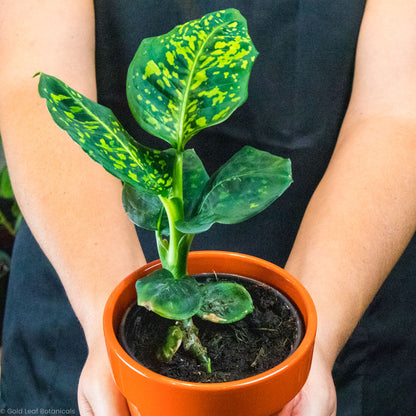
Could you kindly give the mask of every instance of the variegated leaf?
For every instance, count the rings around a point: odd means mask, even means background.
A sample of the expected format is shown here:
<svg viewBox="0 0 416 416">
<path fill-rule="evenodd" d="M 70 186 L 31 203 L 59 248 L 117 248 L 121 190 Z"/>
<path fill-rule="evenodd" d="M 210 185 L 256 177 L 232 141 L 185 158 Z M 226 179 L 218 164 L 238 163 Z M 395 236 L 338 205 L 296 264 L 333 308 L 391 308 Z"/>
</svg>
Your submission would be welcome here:
<svg viewBox="0 0 416 416">
<path fill-rule="evenodd" d="M 188 140 L 203 128 L 220 123 L 230 116 L 232 112 L 246 100 L 248 80 L 257 52 L 248 34 L 246 21 L 236 9 L 229 9 L 208 14 L 201 18 L 176 27 L 167 34 L 143 40 L 129 68 L 127 84 L 127 95 L 130 107 L 136 119 L 143 128 L 150 133 L 165 140 L 175 147 L 183 147 Z"/>
<path fill-rule="evenodd" d="M 175 279 L 170 271 L 166 269 L 158 269 L 145 277 L 140 279 L 136 283 L 137 301 L 138 305 L 145 307 L 161 316 L 169 319 L 180 320 L 188 319 L 197 313 L 201 307 L 202 299 L 201 293 L 198 284 L 193 277 L 185 276 Z"/>
<path fill-rule="evenodd" d="M 238 152 L 215 173 L 205 187 L 196 215 L 191 219 L 176 223 L 176 228 L 185 233 L 195 234 L 208 230 L 214 223 L 233 224 L 247 220 L 265 209 L 281 195 L 293 182 L 291 172 L 291 163 L 289 159 L 284 159 L 264 151 L 258 150 L 249 146 L 245 146 Z"/>
<path fill-rule="evenodd" d="M 217 323 L 229 323 L 236 322 L 242 319 L 248 314 L 252 312 L 254 308 L 251 296 L 244 286 L 234 282 L 220 281 L 201 285 L 202 300 L 202 304 L 200 309 L 197 314 L 203 319 Z"/>
<path fill-rule="evenodd" d="M 128 184 L 124 184 L 122 197 L 124 207 L 130 219 L 137 225 L 143 228 L 154 231 L 158 230 L 165 235 L 169 235 L 169 228 L 168 219 L 165 213 L 160 217 L 162 211 L 164 212 L 162 203 L 158 196 L 148 194 Z M 191 218 L 194 210 L 198 203 L 205 185 L 208 181 L 209 177 L 201 161 L 193 149 L 188 149 L 184 151 L 183 170 L 183 189 L 185 218 Z"/>
<path fill-rule="evenodd" d="M 157 195 L 167 195 L 172 184 L 171 169 L 173 155 L 168 151 L 160 151 L 151 149 L 137 143 L 125 130 L 110 109 L 96 103 L 71 88 L 56 78 L 45 74 L 40 74 L 39 91 L 40 96 L 46 99 L 48 108 L 56 124 L 66 131 L 74 141 L 80 145 L 84 151 L 88 153 L 91 158 L 102 165 L 109 172 L 121 180 L 141 189 L 146 192 Z"/>
</svg>

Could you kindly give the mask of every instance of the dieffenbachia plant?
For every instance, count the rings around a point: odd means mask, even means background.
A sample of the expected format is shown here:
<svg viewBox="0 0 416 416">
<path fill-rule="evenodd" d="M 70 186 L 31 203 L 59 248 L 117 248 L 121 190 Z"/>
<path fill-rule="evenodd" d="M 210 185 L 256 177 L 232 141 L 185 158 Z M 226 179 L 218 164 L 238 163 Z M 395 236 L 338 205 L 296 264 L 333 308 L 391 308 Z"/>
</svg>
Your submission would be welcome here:
<svg viewBox="0 0 416 416">
<path fill-rule="evenodd" d="M 169 361 L 181 344 L 196 355 L 210 372 L 210 362 L 205 349 L 200 343 L 192 319 L 194 315 L 219 323 L 230 323 L 241 319 L 253 310 L 252 300 L 246 289 L 236 283 L 220 282 L 201 284 L 187 274 L 187 258 L 194 235 L 207 230 L 215 223 L 230 224 L 241 222 L 259 213 L 280 196 L 292 182 L 290 161 L 247 146 L 241 149 L 210 178 L 194 150 L 184 148 L 189 140 L 204 128 L 223 122 L 247 99 L 248 81 L 257 52 L 248 34 L 246 21 L 236 9 L 230 9 L 208 14 L 200 19 L 176 27 L 165 35 L 144 39 L 130 65 L 127 76 L 127 97 L 130 108 L 136 120 L 145 131 L 171 144 L 169 150 L 156 150 L 141 145 L 128 134 L 111 110 L 86 98 L 56 78 L 41 73 L 38 93 L 47 100 L 48 108 L 55 122 L 69 134 L 91 157 L 124 183 L 123 204 L 131 220 L 139 226 L 154 231 L 163 268 L 139 280 L 136 285 L 138 303 L 166 318 L 178 321 L 170 328 L 166 343 L 158 354 Z"/>
</svg>

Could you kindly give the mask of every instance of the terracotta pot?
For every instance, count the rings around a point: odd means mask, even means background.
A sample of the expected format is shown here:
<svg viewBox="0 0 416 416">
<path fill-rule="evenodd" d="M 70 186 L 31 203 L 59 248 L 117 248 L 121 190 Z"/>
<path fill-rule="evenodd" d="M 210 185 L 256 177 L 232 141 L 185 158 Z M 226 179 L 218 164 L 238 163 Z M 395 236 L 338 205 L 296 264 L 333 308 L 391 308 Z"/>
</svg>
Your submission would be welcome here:
<svg viewBox="0 0 416 416">
<path fill-rule="evenodd" d="M 129 403 L 132 416 L 159 416 L 163 415 L 180 416 L 265 416 L 274 415 L 299 392 L 306 380 L 310 368 L 317 325 L 316 312 L 311 298 L 302 285 L 286 271 L 271 263 L 251 256 L 234 253 L 213 251 L 191 252 L 189 256 L 188 269 L 190 274 L 217 272 L 235 274 L 252 278 L 268 284 L 281 291 L 296 304 L 302 315 L 305 325 L 304 337 L 298 348 L 283 362 L 277 366 L 256 376 L 232 382 L 207 384 L 186 382 L 168 378 L 151 371 L 138 363 L 126 353 L 119 343 L 116 336 L 119 325 L 126 310 L 135 300 L 135 284 L 136 280 L 161 267 L 158 261 L 150 263 L 131 274 L 117 286 L 107 302 L 104 314 L 104 332 L 109 356 L 116 384 Z"/>
</svg>

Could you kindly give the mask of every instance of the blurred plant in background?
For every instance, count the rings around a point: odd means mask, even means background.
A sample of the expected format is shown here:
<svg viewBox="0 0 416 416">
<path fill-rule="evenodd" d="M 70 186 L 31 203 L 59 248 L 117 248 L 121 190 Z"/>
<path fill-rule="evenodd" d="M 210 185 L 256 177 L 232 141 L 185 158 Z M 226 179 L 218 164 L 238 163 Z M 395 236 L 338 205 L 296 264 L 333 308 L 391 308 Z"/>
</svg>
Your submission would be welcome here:
<svg viewBox="0 0 416 416">
<path fill-rule="evenodd" d="M 0 206 L 0 226 L 4 227 L 13 238 L 15 235 L 21 220 L 21 215 L 20 210 L 15 199 L 4 155 L 3 147 L 1 145 L 1 135 L 0 138 L 0 199 L 2 200 Z"/>
<path fill-rule="evenodd" d="M 10 269 L 10 259 L 15 235 L 22 219 L 21 213 L 14 196 L 6 163 L 0 135 L 0 326 L 3 318 L 8 278 Z M 1 331 L 0 333 L 0 342 L 1 340 Z"/>
</svg>

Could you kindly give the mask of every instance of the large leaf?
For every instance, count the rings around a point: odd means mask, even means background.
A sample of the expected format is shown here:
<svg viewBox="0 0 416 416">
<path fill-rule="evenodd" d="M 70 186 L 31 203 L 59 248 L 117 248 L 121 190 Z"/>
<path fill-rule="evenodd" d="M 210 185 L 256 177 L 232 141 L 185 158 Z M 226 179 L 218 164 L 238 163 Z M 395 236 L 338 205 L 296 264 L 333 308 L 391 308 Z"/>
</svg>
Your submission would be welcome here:
<svg viewBox="0 0 416 416">
<path fill-rule="evenodd" d="M 129 184 L 125 184 L 123 188 L 123 205 L 130 219 L 137 225 L 143 228 L 154 231 L 159 230 L 165 235 L 169 235 L 169 228 L 168 220 L 159 197 L 144 192 L 134 187 Z M 201 161 L 193 149 L 189 149 L 184 152 L 183 171 L 183 187 L 185 214 L 185 218 L 190 218 L 191 214 L 194 210 L 196 205 L 200 199 L 204 186 L 208 182 L 209 177 Z M 160 228 L 159 225 L 159 220 L 162 212 Z"/>
<path fill-rule="evenodd" d="M 240 320 L 253 311 L 254 308 L 252 299 L 248 291 L 240 284 L 232 282 L 214 282 L 203 285 L 201 291 L 203 300 L 198 315 L 203 319 L 218 323 L 232 323 Z"/>
<path fill-rule="evenodd" d="M 171 171 L 172 156 L 170 152 L 153 150 L 139 144 L 126 132 L 111 110 L 87 98 L 74 90 L 56 78 L 45 74 L 41 74 L 39 84 L 39 95 L 46 99 L 48 108 L 55 122 L 70 135 L 72 139 L 82 147 L 84 151 L 88 153 L 91 158 L 102 165 L 106 170 L 121 180 L 152 194 L 161 195 L 167 195 L 172 184 Z"/>
<path fill-rule="evenodd" d="M 176 27 L 167 34 L 143 40 L 129 68 L 127 80 L 127 95 L 130 107 L 136 119 L 143 128 L 150 133 L 165 140 L 175 147 L 182 146 L 201 129 L 224 121 L 239 106 L 246 100 L 248 79 L 257 52 L 248 34 L 246 21 L 236 9 L 230 9 L 208 14 L 201 18 Z"/>
<path fill-rule="evenodd" d="M 185 276 L 177 279 L 174 278 L 171 272 L 166 269 L 160 269 L 136 282 L 137 300 L 138 305 L 143 306 L 165 318 L 177 320 L 182 320 L 190 318 L 197 313 L 201 305 L 202 299 L 198 284 L 195 279 L 189 276 Z"/>
<path fill-rule="evenodd" d="M 258 150 L 246 145 L 215 173 L 208 183 L 203 194 L 196 216 L 189 220 L 176 224 L 177 228 L 182 232 L 195 234 L 205 231 L 216 222 L 224 224 L 234 224 L 248 219 L 262 211 L 278 198 L 289 186 L 292 182 L 291 169 L 291 163 L 289 159 L 284 159 L 266 152 Z"/>
</svg>

